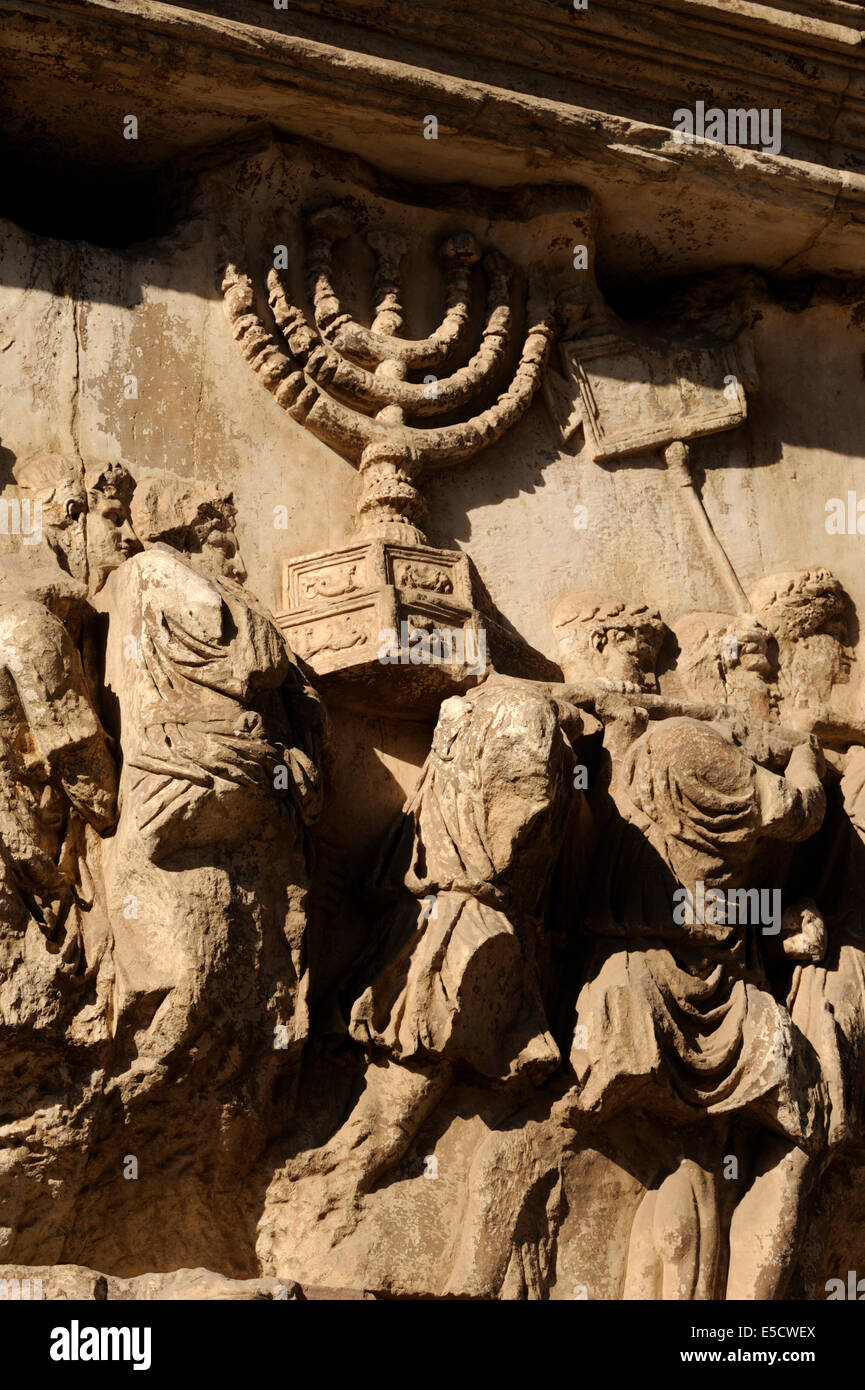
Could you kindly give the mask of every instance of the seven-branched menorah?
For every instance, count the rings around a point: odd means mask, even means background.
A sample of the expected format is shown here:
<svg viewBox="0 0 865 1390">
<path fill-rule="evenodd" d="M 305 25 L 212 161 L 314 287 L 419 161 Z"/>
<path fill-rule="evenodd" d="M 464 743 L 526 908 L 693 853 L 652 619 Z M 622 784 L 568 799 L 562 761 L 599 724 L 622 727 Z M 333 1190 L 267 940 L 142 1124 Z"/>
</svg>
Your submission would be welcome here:
<svg viewBox="0 0 865 1390">
<path fill-rule="evenodd" d="M 226 266 L 222 287 L 230 325 L 245 357 L 277 402 L 296 420 L 359 466 L 364 482 L 358 507 L 364 535 L 421 542 L 424 508 L 418 485 L 422 469 L 457 464 L 496 440 L 525 413 L 540 385 L 555 328 L 551 297 L 541 274 L 535 269 L 528 274 L 523 337 L 519 356 L 506 387 L 491 406 L 461 423 L 424 426 L 422 422 L 458 412 L 498 385 L 514 353 L 515 298 L 513 265 L 496 250 L 482 255 L 475 238 L 467 231 L 445 237 L 437 251 L 444 274 L 445 312 L 437 328 L 423 340 L 400 337 L 405 318 L 401 301 L 401 269 L 407 247 L 402 237 L 392 231 L 373 231 L 366 237 L 376 257 L 374 319 L 367 329 L 344 309 L 333 276 L 334 247 L 357 229 L 350 210 L 339 204 L 318 210 L 310 217 L 305 269 L 315 326 L 292 300 L 277 268 L 267 273 L 268 297 L 274 328 L 268 328 L 258 310 L 252 277 L 232 263 Z M 475 352 L 464 364 L 440 378 L 433 373 L 471 348 L 473 268 L 481 260 L 487 283 L 486 309 Z M 410 381 L 409 374 L 425 373 L 423 381 Z"/>
</svg>

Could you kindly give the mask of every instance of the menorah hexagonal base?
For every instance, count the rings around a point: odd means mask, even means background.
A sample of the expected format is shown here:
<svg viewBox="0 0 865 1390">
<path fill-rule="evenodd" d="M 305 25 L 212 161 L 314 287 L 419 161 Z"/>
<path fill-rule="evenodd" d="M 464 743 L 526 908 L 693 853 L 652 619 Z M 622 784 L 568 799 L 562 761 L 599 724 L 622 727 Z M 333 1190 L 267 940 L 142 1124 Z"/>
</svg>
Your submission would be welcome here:
<svg viewBox="0 0 865 1390">
<path fill-rule="evenodd" d="M 529 649 L 516 634 L 509 633 L 489 614 L 486 596 L 474 580 L 468 558 L 463 552 L 370 538 L 341 549 L 294 558 L 286 564 L 284 591 L 285 609 L 276 619 L 294 651 L 313 669 L 321 692 L 338 702 L 367 712 L 384 710 L 414 718 L 434 715 L 443 699 L 475 685 L 493 669 L 555 680 L 557 669 Z"/>
</svg>

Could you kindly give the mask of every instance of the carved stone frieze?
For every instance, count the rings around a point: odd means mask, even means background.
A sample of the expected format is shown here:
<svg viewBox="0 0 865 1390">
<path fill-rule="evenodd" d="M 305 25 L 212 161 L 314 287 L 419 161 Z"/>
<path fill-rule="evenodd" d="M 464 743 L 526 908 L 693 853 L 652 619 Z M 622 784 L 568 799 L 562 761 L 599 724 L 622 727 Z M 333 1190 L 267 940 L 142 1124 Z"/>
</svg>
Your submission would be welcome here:
<svg viewBox="0 0 865 1390">
<path fill-rule="evenodd" d="M 670 50 L 648 82 L 659 27 L 628 0 L 557 14 L 544 3 L 487 15 L 473 51 L 469 17 L 446 0 L 447 21 L 389 0 L 349 17 L 297 0 L 273 9 L 233 0 L 229 17 L 154 3 L 58 4 L 55 33 L 37 4 L 18 0 L 0 37 L 0 60 L 26 52 L 36 95 L 29 116 L 16 78 L 10 138 L 42 142 L 61 90 L 70 114 L 68 182 L 56 157 L 37 197 L 5 185 L 0 249 L 0 1289 L 45 1287 L 47 1298 L 779 1302 L 855 1296 L 865 1264 L 865 717 L 863 704 L 865 251 L 854 66 L 864 26 L 843 0 L 771 6 L 663 0 Z M 91 125 L 110 116 L 82 57 L 89 34 L 103 34 L 93 71 L 131 79 L 98 159 Z M 756 120 L 728 105 L 743 81 L 742 34 L 752 42 Z M 163 74 L 164 105 L 131 82 L 138 61 Z M 130 209 L 98 170 L 130 168 Z M 817 139 L 809 99 L 830 120 L 833 140 Z"/>
</svg>

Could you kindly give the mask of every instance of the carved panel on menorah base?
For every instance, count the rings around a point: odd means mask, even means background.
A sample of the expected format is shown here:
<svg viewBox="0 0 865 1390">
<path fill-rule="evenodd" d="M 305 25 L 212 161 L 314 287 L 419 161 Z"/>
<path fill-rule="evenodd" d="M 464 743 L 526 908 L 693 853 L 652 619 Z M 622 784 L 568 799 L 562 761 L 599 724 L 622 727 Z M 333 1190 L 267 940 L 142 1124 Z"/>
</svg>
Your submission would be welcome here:
<svg viewBox="0 0 865 1390">
<path fill-rule="evenodd" d="M 468 559 L 462 552 L 386 541 L 370 537 L 336 551 L 320 552 L 290 560 L 284 569 L 283 602 L 287 614 L 384 586 L 436 594 L 468 609 L 473 608 L 472 587 Z"/>
<path fill-rule="evenodd" d="M 283 589 L 286 611 L 277 619 L 292 648 L 314 669 L 322 690 L 342 704 L 422 717 L 435 712 L 443 698 L 471 687 L 485 673 L 486 639 L 482 617 L 473 604 L 469 561 L 462 552 L 388 542 L 372 537 L 338 550 L 294 558 L 286 564 Z"/>
<path fill-rule="evenodd" d="M 294 558 L 286 564 L 283 589 L 285 610 L 276 620 L 294 651 L 314 669 L 320 690 L 339 703 L 359 708 L 423 718 L 436 714 L 442 699 L 470 688 L 492 670 L 539 679 L 556 679 L 559 671 L 489 613 L 489 600 L 473 576 L 467 556 L 459 551 L 370 539 L 342 549 Z"/>
<path fill-rule="evenodd" d="M 366 591 L 347 599 L 294 613 L 277 614 L 277 623 L 294 651 L 306 661 L 318 675 L 324 676 L 336 670 L 376 660 L 379 630 L 393 620 L 393 605 L 385 591 Z"/>
</svg>

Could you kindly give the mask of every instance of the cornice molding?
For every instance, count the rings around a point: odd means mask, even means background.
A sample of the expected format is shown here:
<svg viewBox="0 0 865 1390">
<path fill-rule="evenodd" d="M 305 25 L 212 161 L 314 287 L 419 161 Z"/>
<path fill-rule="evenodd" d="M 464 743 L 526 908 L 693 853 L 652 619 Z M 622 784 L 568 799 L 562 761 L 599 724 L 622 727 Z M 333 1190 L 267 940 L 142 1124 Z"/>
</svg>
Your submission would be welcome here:
<svg viewBox="0 0 865 1390">
<path fill-rule="evenodd" d="M 441 138 L 423 148 L 423 167 L 431 183 L 473 177 L 491 184 L 530 180 L 586 183 L 614 217 L 640 184 L 654 188 L 646 209 L 646 239 L 656 247 L 656 271 L 669 270 L 660 234 L 665 207 L 691 197 L 717 203 L 720 224 L 746 216 L 749 204 L 790 223 L 766 268 L 787 273 L 808 269 L 839 273 L 865 273 L 865 83 L 861 54 L 865 7 L 829 0 L 782 8 L 743 0 L 664 0 L 649 7 L 640 0 L 590 0 L 589 11 L 574 14 L 555 0 L 526 0 L 518 6 L 479 0 L 465 13 L 459 0 L 439 0 L 434 9 L 400 0 L 372 0 L 361 9 L 348 3 L 289 0 L 289 10 L 243 0 L 220 4 L 220 14 L 152 0 L 0 0 L 0 60 L 11 77 L 89 94 L 96 108 L 131 98 L 152 106 L 152 142 L 137 158 L 167 160 L 198 142 L 236 135 L 251 123 L 266 122 L 371 160 L 397 176 L 417 177 L 419 123 L 428 111 L 438 115 Z M 720 105 L 782 107 L 784 154 L 730 146 L 674 144 L 671 132 L 674 109 L 700 99 Z M 642 253 L 611 232 L 611 262 L 635 269 Z M 21 112 L 13 112 L 11 127 L 18 138 L 27 137 Z M 744 228 L 742 256 L 760 264 Z M 697 262 L 714 254 L 708 245 L 695 253 Z M 662 53 L 657 32 L 667 16 Z"/>
</svg>

